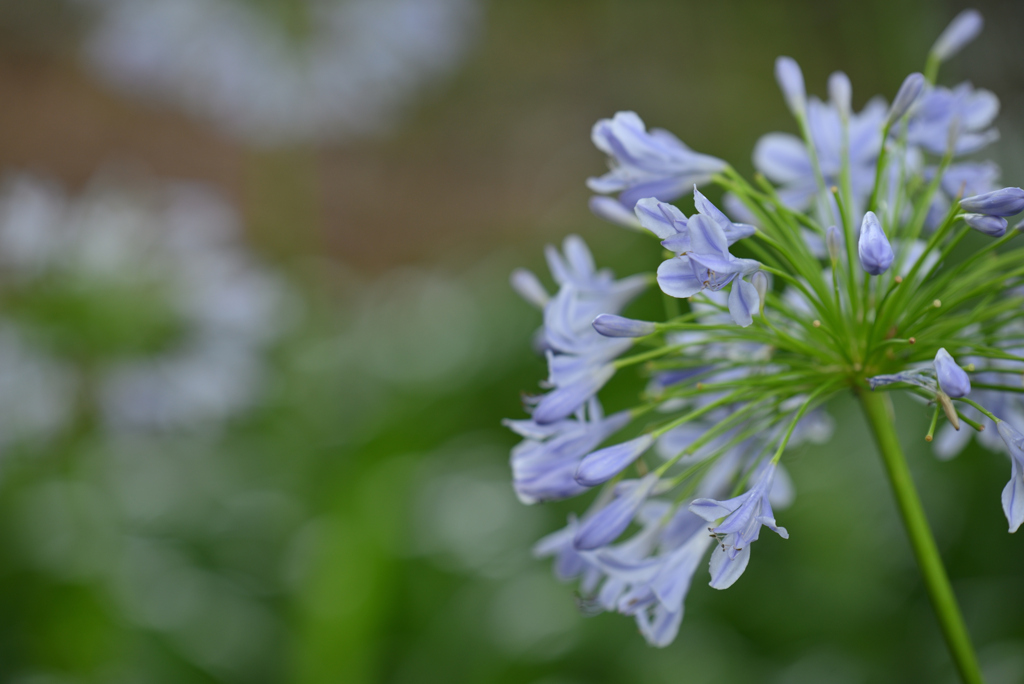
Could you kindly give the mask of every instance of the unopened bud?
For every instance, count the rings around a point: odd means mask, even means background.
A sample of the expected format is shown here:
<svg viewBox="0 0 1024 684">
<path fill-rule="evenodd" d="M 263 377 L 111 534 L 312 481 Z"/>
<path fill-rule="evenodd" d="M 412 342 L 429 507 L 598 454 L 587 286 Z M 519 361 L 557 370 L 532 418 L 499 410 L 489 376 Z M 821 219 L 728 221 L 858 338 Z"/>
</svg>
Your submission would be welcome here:
<svg viewBox="0 0 1024 684">
<path fill-rule="evenodd" d="M 931 54 L 940 61 L 945 61 L 956 54 L 979 34 L 983 27 L 983 18 L 977 10 L 967 9 L 957 15 L 940 35 L 931 49 Z"/>
<path fill-rule="evenodd" d="M 828 81 L 828 90 L 830 98 L 844 120 L 849 120 L 851 111 L 852 89 L 851 83 L 849 77 L 840 70 L 831 74 Z"/>
<path fill-rule="evenodd" d="M 818 328 L 822 327 L 821 326 L 821 321 L 816 319 L 812 321 L 812 323 L 813 327 Z"/>
<path fill-rule="evenodd" d="M 951 398 L 960 398 L 968 395 L 971 390 L 970 380 L 966 372 L 959 366 L 951 355 L 943 348 L 939 348 L 933 362 L 939 384 L 943 392 Z"/>
<path fill-rule="evenodd" d="M 961 208 L 966 212 L 1001 217 L 1009 217 L 1024 211 L 1024 189 L 1016 187 L 1009 187 L 965 198 L 960 203 Z"/>
<path fill-rule="evenodd" d="M 935 299 L 932 304 L 934 308 L 939 308 L 943 305 L 940 299 Z"/>
<path fill-rule="evenodd" d="M 656 331 L 656 324 L 652 322 L 634 320 L 611 314 L 600 314 L 594 320 L 592 324 L 595 330 L 600 334 L 606 337 L 641 337 L 652 334 Z"/>
<path fill-rule="evenodd" d="M 868 211 L 863 218 L 858 245 L 858 252 L 863 269 L 871 275 L 878 276 L 888 270 L 894 259 L 894 253 L 877 217 L 873 212 Z"/>
<path fill-rule="evenodd" d="M 990 237 L 1002 237 L 1006 232 L 1008 226 L 1008 222 L 1005 218 L 998 216 L 993 216 L 982 214 L 965 214 L 961 216 L 967 225 L 981 233 Z"/>
<path fill-rule="evenodd" d="M 768 288 L 768 279 L 766 274 L 762 271 L 757 271 L 751 278 L 751 282 L 757 291 L 760 303 L 760 311 L 763 312 L 766 300 L 766 296 Z"/>
<path fill-rule="evenodd" d="M 897 93 L 891 106 L 885 124 L 887 128 L 904 116 L 920 95 L 926 82 L 923 74 L 916 72 L 906 77 Z"/>
<path fill-rule="evenodd" d="M 789 108 L 797 118 L 803 118 L 806 108 L 806 91 L 802 72 L 796 61 L 789 57 L 779 56 L 775 63 L 775 76 Z"/>
</svg>

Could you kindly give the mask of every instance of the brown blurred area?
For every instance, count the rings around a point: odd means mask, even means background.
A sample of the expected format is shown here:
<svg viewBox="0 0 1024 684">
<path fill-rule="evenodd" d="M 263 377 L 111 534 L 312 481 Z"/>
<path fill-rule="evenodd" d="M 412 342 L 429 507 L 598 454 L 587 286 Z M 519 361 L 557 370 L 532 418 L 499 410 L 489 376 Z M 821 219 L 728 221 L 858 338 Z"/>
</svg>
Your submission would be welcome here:
<svg viewBox="0 0 1024 684">
<path fill-rule="evenodd" d="M 361 271 L 376 272 L 400 264 L 442 260 L 451 254 L 479 256 L 500 245 L 538 243 L 590 224 L 584 178 L 601 173 L 603 161 L 588 141 L 593 121 L 623 108 L 634 108 L 652 125 L 670 128 L 696 149 L 726 158 L 746 172 L 756 132 L 791 128 L 771 75 L 772 59 L 784 51 L 803 61 L 811 92 L 821 92 L 831 67 L 847 68 L 857 87 L 854 104 L 861 106 L 870 92 L 891 92 L 927 47 L 917 37 L 934 31 L 899 36 L 908 16 L 921 16 L 924 2 L 871 2 L 857 6 L 796 2 L 769 8 L 755 2 L 664 5 L 660 3 L 489 3 L 483 32 L 456 74 L 426 88 L 391 136 L 307 149 L 252 151 L 226 137 L 210 125 L 165 105 L 128 98 L 96 79 L 82 63 L 77 45 L 83 19 L 66 4 L 52 0 L 29 3 L 7 0 L 0 13 L 0 170 L 32 170 L 79 189 L 97 169 L 116 165 L 157 176 L 210 182 L 241 206 L 258 242 L 274 251 L 296 249 L 328 254 Z M 935 30 L 949 13 L 936 9 Z M 865 39 L 879 48 L 865 52 Z"/>
</svg>

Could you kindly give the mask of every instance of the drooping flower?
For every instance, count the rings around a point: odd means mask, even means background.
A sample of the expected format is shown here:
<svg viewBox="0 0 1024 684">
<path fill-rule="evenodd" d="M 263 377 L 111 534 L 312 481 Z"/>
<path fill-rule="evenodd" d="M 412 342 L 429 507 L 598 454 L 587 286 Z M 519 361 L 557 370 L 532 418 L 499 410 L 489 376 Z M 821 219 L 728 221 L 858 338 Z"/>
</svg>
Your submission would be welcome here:
<svg viewBox="0 0 1024 684">
<path fill-rule="evenodd" d="M 1009 451 L 1011 462 L 1011 478 L 1003 490 L 1001 498 L 1004 512 L 1009 523 L 1009 532 L 1015 533 L 1024 521 L 1024 436 L 1005 421 L 1000 421 L 996 426 L 999 434 Z"/>
<path fill-rule="evenodd" d="M 551 247 L 546 252 L 548 263 L 560 291 L 544 305 L 543 342 L 548 359 L 549 369 L 548 385 L 553 390 L 538 399 L 533 411 L 533 420 L 541 424 L 553 423 L 572 415 L 614 375 L 612 361 L 632 345 L 632 340 L 604 337 L 593 328 L 593 321 L 600 313 L 616 313 L 647 287 L 647 279 L 641 276 L 616 281 L 610 271 L 597 269 L 585 243 L 577 236 L 570 236 L 564 243 L 564 257 Z M 540 293 L 532 283 L 528 288 L 531 299 L 541 301 Z M 526 287 L 525 276 L 519 275 L 520 287 Z"/>
<path fill-rule="evenodd" d="M 711 528 L 712 533 L 722 536 L 721 542 L 712 554 L 711 563 L 711 587 L 719 589 L 728 588 L 741 576 L 749 561 L 751 544 L 758 539 L 761 526 L 766 526 L 788 540 L 788 531 L 776 524 L 769 497 L 777 464 L 771 463 L 765 468 L 754 486 L 745 493 L 737 497 L 722 501 L 704 498 L 693 501 L 688 509 L 709 522 L 724 518 L 722 522 Z"/>
<path fill-rule="evenodd" d="M 575 474 L 582 458 L 591 452 L 608 437 L 626 425 L 632 418 L 627 410 L 605 417 L 597 398 L 590 398 L 574 417 L 543 425 L 531 420 L 505 421 L 504 424 L 525 438 L 512 451 L 510 460 L 513 476 L 513 486 L 517 495 L 522 502 L 530 504 L 540 501 L 559 500 L 577 495 L 589 488 L 576 481 Z"/>
<path fill-rule="evenodd" d="M 607 545 L 619 537 L 627 528 L 658 482 L 658 476 L 653 472 L 638 480 L 624 480 L 615 485 L 613 498 L 611 502 L 587 515 L 580 523 L 573 542 L 577 550 L 591 550 Z"/>
<path fill-rule="evenodd" d="M 635 112 L 618 112 L 613 118 L 600 120 L 592 129 L 592 140 L 597 148 L 608 155 L 612 169 L 605 175 L 588 179 L 587 184 L 592 191 L 603 194 L 618 193 L 618 201 L 626 212 L 630 212 L 641 198 L 654 197 L 664 201 L 674 200 L 695 185 L 703 185 L 728 166 L 722 160 L 693 151 L 671 133 L 663 129 L 647 130 L 645 124 Z M 608 209 L 602 201 L 596 213 L 606 218 L 626 220 L 621 212 Z"/>
</svg>

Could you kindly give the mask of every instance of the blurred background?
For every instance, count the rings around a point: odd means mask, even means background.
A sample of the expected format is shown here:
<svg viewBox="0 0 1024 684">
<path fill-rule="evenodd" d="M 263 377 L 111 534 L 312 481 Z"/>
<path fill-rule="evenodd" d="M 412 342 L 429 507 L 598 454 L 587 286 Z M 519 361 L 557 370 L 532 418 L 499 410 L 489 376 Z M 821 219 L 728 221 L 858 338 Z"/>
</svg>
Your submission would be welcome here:
<svg viewBox="0 0 1024 684">
<path fill-rule="evenodd" d="M 852 401 L 830 406 L 839 426 L 830 444 L 799 449 L 788 460 L 798 499 L 783 515 L 791 540 L 762 539 L 750 571 L 727 593 L 694 583 L 679 639 L 663 651 L 646 646 L 629 618 L 580 611 L 577 596 L 529 553 L 535 539 L 563 525 L 569 506 L 523 507 L 512 494 L 506 458 L 516 438 L 500 426 L 546 371 L 529 344 L 540 316 L 511 293 L 506 278 L 518 264 L 543 272 L 542 246 L 576 231 L 619 276 L 654 267 L 648 241 L 589 216 L 584 179 L 605 168 L 588 135 L 594 121 L 626 108 L 749 173 L 751 148 L 763 132 L 794 129 L 771 76 L 774 57 L 787 53 L 802 63 L 810 91 L 819 95 L 834 68 L 851 75 L 857 108 L 876 92 L 891 95 L 963 3 L 955 2 L 558 2 L 495 0 L 0 0 L 0 681 L 27 684 L 220 682 L 530 684 L 756 682 L 952 682 L 950 666 L 875 454 Z M 928 416 L 915 405 L 900 405 L 901 427 L 918 483 L 991 684 L 1024 682 L 1024 539 L 1007 536 L 998 497 L 1009 472 L 1005 457 L 975 447 L 943 464 L 922 447 Z M 1024 181 L 1024 64 L 1018 54 L 1024 7 L 1008 0 L 979 2 L 987 30 L 942 73 L 947 84 L 969 78 L 1002 98 L 1001 141 L 994 152 L 1009 186 Z M 624 405 L 635 386 L 612 384 L 605 404 Z"/>
</svg>

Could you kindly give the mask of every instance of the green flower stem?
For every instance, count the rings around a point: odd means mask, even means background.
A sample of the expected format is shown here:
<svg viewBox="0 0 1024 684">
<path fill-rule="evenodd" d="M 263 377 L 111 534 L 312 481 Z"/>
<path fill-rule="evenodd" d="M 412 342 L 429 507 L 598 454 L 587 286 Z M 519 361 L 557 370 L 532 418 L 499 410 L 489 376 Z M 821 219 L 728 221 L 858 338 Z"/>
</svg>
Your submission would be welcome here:
<svg viewBox="0 0 1024 684">
<path fill-rule="evenodd" d="M 908 535 L 926 587 L 952 658 L 965 684 L 983 684 L 983 679 L 972 644 L 942 562 L 900 445 L 886 396 L 865 389 L 858 392 L 859 398 L 881 454 Z"/>
</svg>

